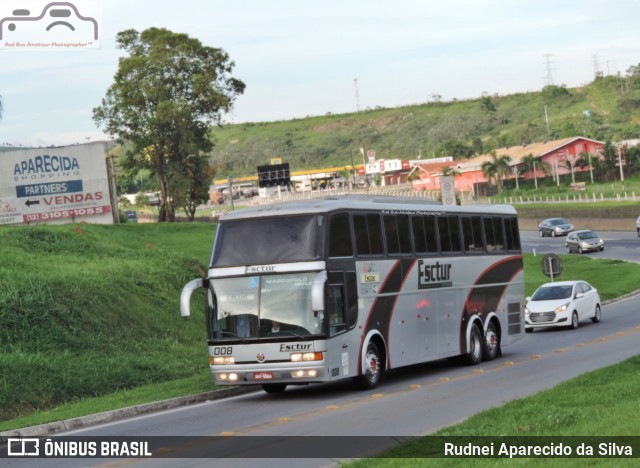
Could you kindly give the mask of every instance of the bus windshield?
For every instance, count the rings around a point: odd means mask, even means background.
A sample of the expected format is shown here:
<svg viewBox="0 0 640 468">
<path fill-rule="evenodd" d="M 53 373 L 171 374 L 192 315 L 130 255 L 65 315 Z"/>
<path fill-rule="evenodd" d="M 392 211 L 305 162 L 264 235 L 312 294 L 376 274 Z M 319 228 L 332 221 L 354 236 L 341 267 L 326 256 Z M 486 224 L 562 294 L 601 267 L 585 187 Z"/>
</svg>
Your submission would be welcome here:
<svg viewBox="0 0 640 468">
<path fill-rule="evenodd" d="M 320 232 L 322 225 L 323 217 L 316 215 L 290 216 L 224 221 L 220 223 L 218 235 L 220 239 L 216 242 L 212 266 L 217 267 L 311 261 L 321 259 L 322 255 L 322 241 L 323 237 Z"/>
<path fill-rule="evenodd" d="M 313 279 L 317 273 L 296 273 L 291 274 L 256 276 L 216 279 L 211 282 L 216 299 L 212 328 L 212 339 L 238 339 L 266 337 L 302 337 L 323 334 L 324 328 L 324 313 L 311 311 L 311 292 Z"/>
</svg>

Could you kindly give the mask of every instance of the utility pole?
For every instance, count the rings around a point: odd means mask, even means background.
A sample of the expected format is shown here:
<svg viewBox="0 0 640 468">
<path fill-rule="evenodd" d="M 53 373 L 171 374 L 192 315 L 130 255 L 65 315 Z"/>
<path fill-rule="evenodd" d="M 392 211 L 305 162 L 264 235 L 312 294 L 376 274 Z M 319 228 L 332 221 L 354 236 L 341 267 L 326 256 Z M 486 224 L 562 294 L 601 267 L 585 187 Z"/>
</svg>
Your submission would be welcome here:
<svg viewBox="0 0 640 468">
<path fill-rule="evenodd" d="M 358 79 L 354 77 L 355 89 L 356 102 L 357 108 L 357 112 L 360 112 L 360 103 L 358 87 Z"/>
<path fill-rule="evenodd" d="M 620 170 L 620 175 L 621 183 L 624 187 L 624 175 L 622 162 L 621 155 L 621 147 L 619 146 L 617 146 L 618 152 L 618 162 Z"/>
<path fill-rule="evenodd" d="M 352 147 L 350 151 L 351 155 L 351 165 L 352 173 L 353 187 L 355 190 L 356 182 L 356 177 L 355 172 L 356 170 L 354 162 L 353 150 Z"/>
<path fill-rule="evenodd" d="M 547 134 L 549 134 L 550 133 L 549 124 L 547 108 L 547 105 L 544 106 L 545 118 L 546 126 L 547 130 Z"/>
</svg>

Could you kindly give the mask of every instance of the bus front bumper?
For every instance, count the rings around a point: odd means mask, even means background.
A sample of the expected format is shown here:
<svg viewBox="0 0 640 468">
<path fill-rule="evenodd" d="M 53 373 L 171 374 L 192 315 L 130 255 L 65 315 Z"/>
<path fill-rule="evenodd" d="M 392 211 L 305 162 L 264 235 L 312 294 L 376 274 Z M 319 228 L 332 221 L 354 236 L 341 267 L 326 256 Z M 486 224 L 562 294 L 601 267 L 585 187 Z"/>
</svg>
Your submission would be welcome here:
<svg viewBox="0 0 640 468">
<path fill-rule="evenodd" d="M 292 384 L 301 384 L 327 382 L 331 380 L 327 368 L 322 365 L 306 363 L 298 363 L 300 364 L 288 366 L 262 365 L 257 366 L 253 365 L 243 366 L 210 366 L 211 372 L 216 385 L 250 385 L 276 383 Z"/>
</svg>

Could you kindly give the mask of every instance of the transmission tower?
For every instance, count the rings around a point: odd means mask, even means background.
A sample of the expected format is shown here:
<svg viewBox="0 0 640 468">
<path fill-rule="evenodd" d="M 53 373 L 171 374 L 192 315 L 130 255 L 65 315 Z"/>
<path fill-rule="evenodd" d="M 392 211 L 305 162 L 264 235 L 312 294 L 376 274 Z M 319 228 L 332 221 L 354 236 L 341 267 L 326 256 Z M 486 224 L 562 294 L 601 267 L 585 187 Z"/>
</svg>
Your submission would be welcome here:
<svg viewBox="0 0 640 468">
<path fill-rule="evenodd" d="M 544 77 L 545 86 L 550 86 L 554 84 L 553 79 L 552 70 L 553 72 L 553 54 L 542 54 L 545 59 L 546 77 Z"/>
<path fill-rule="evenodd" d="M 601 70 L 600 69 L 600 63 L 597 55 L 593 54 L 592 58 L 592 62 L 594 71 L 594 78 L 602 77 L 603 75 Z"/>
<path fill-rule="evenodd" d="M 358 88 L 358 79 L 354 77 L 355 89 L 356 102 L 357 108 L 357 112 L 360 112 L 360 102 Z"/>
</svg>

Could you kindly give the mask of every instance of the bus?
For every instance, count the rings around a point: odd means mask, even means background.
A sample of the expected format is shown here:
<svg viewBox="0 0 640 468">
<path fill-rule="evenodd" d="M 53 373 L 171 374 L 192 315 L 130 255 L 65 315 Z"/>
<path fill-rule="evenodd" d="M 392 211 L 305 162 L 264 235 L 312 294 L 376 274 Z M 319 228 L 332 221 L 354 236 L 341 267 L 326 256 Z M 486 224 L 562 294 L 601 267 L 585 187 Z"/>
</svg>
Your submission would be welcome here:
<svg viewBox="0 0 640 468">
<path fill-rule="evenodd" d="M 510 205 L 474 206 L 446 206 L 432 200 L 410 197 L 347 195 L 246 208 L 225 214 L 219 221 L 206 277 L 190 281 L 181 291 L 181 316 L 189 317 L 192 292 L 206 287 L 206 323 L 210 369 L 216 385 L 261 385 L 267 393 L 282 393 L 288 385 L 310 384 L 352 378 L 360 389 L 376 388 L 387 370 L 447 358 L 473 365 L 500 357 L 502 348 L 523 336 L 524 283 L 523 264 L 516 212 Z"/>
</svg>

